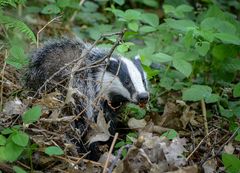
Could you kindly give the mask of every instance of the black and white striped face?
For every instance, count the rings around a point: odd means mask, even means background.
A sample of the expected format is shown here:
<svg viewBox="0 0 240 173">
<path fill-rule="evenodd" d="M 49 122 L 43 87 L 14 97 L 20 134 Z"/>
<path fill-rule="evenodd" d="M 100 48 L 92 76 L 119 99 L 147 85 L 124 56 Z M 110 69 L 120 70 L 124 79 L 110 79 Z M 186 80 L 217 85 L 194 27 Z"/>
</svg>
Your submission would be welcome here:
<svg viewBox="0 0 240 173">
<path fill-rule="evenodd" d="M 142 68 L 139 56 L 136 56 L 132 61 L 123 57 L 119 58 L 110 58 L 110 61 L 106 71 L 103 78 L 103 88 L 106 88 L 105 92 L 104 90 L 105 95 L 109 98 L 112 103 L 119 103 L 123 102 L 128 101 L 141 105 L 145 105 L 147 102 L 149 98 L 149 94 L 147 90 L 147 84 L 146 75 Z"/>
</svg>

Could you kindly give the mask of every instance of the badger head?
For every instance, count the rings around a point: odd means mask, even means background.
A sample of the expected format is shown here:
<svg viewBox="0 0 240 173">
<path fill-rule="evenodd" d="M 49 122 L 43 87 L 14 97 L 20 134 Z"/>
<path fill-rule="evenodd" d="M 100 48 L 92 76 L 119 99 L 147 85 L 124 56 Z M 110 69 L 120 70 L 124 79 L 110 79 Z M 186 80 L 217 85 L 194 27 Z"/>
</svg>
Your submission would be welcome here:
<svg viewBox="0 0 240 173">
<path fill-rule="evenodd" d="M 111 103 L 112 106 L 118 106 L 125 102 L 130 102 L 144 106 L 147 102 L 149 98 L 149 94 L 147 90 L 147 86 L 146 73 L 143 71 L 139 57 L 140 56 L 136 56 L 132 61 L 128 59 L 123 57 L 118 57 L 116 58 L 112 57 L 109 61 L 106 70 L 103 74 L 102 87 L 104 95 L 106 96 Z"/>
</svg>

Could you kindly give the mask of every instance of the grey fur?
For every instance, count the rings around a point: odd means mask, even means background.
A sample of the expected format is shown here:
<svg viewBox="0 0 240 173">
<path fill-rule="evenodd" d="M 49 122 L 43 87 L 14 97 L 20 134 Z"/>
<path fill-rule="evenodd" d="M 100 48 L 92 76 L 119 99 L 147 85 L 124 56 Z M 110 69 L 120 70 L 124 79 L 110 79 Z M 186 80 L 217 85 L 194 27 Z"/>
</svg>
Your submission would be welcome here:
<svg viewBox="0 0 240 173">
<path fill-rule="evenodd" d="M 109 112 L 113 112 L 110 107 L 106 106 L 105 102 L 107 97 L 109 100 L 120 105 L 120 102 L 130 101 L 130 98 L 118 97 L 116 96 L 117 100 L 112 98 L 108 98 L 108 93 L 105 96 L 103 91 L 103 96 L 102 100 L 100 104 L 96 105 L 96 100 L 100 91 L 101 85 L 100 81 L 104 72 L 102 72 L 110 66 L 107 61 L 103 61 L 95 67 L 90 68 L 85 68 L 90 65 L 102 59 L 108 54 L 107 50 L 94 47 L 91 51 L 87 51 L 90 49 L 91 45 L 83 43 L 79 40 L 75 39 L 61 39 L 46 43 L 44 47 L 39 49 L 33 53 L 30 59 L 30 64 L 28 70 L 26 74 L 26 86 L 36 91 L 43 85 L 45 81 L 49 79 L 52 75 L 58 71 L 67 64 L 77 59 L 81 58 L 83 52 L 89 52 L 82 60 L 79 69 L 84 68 L 84 70 L 76 72 L 73 78 L 73 85 L 72 87 L 78 91 L 73 96 L 75 100 L 75 104 L 77 113 L 81 112 L 83 108 L 87 108 L 85 112 L 89 119 L 95 119 L 99 111 L 100 110 L 106 113 L 104 114 L 109 114 Z M 59 85 L 55 85 L 64 80 L 61 85 L 66 85 L 70 74 L 74 64 L 68 66 L 60 72 L 47 84 L 46 88 L 50 89 L 56 86 L 62 90 L 63 92 L 64 88 Z M 119 63 L 123 57 L 119 57 L 121 56 L 114 54 L 110 57 L 114 62 L 112 63 Z M 118 96 L 124 96 L 124 93 L 117 93 Z M 139 79 L 139 82 L 143 82 L 147 79 Z M 134 92 L 134 87 L 130 87 L 133 88 L 131 92 Z M 120 78 L 124 81 L 123 77 Z M 114 92 L 114 97 L 116 94 Z"/>
</svg>

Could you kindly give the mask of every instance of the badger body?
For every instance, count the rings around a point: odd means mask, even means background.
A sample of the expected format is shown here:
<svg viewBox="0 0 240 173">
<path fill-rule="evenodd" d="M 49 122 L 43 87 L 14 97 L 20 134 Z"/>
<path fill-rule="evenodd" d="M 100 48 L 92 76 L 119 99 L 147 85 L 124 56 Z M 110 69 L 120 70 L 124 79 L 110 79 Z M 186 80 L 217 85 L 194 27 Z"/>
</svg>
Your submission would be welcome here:
<svg viewBox="0 0 240 173">
<path fill-rule="evenodd" d="M 146 75 L 142 69 L 139 57 L 137 56 L 131 60 L 116 54 L 112 54 L 110 58 L 106 58 L 110 50 L 94 47 L 79 40 L 75 39 L 63 39 L 52 41 L 47 42 L 43 47 L 37 50 L 31 55 L 30 60 L 29 67 L 26 74 L 26 86 L 36 92 L 43 84 L 47 84 L 44 88 L 50 88 L 59 87 L 61 91 L 66 92 L 67 88 L 65 84 L 69 82 L 69 78 L 76 63 L 80 63 L 78 68 L 74 73 L 72 79 L 72 89 L 75 91 L 72 96 L 74 99 L 75 111 L 76 115 L 83 111 L 88 120 L 96 121 L 99 112 L 103 112 L 104 115 L 107 122 L 115 118 L 117 110 L 123 103 L 130 102 L 138 104 L 147 102 L 149 95 L 147 89 L 147 84 Z M 44 82 L 49 79 L 48 83 Z M 84 52 L 86 56 L 82 56 Z M 113 134 L 114 130 L 110 132 Z M 69 64 L 74 61 L 74 63 Z"/>
</svg>

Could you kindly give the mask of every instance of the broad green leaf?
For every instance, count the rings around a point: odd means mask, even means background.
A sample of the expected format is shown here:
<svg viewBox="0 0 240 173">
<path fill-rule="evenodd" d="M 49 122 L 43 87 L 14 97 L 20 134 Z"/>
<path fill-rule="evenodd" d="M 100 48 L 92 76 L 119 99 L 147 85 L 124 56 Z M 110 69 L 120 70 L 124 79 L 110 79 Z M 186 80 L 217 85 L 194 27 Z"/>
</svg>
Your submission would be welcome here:
<svg viewBox="0 0 240 173">
<path fill-rule="evenodd" d="M 124 16 L 124 18 L 128 21 L 135 20 L 139 20 L 140 18 L 141 13 L 139 11 L 131 9 L 127 10 L 126 9 Z"/>
<path fill-rule="evenodd" d="M 156 28 L 155 28 L 151 26 L 143 26 L 141 27 L 140 27 L 139 31 L 145 33 L 153 32 L 156 31 Z"/>
<path fill-rule="evenodd" d="M 211 94 L 210 96 L 205 98 L 205 102 L 208 103 L 214 103 L 219 101 L 220 97 L 218 94 Z"/>
<path fill-rule="evenodd" d="M 183 92 L 182 99 L 186 101 L 199 101 L 203 99 L 211 96 L 212 89 L 208 86 L 204 85 L 193 85 L 189 88 L 184 90 Z"/>
<path fill-rule="evenodd" d="M 139 27 L 138 23 L 133 21 L 133 22 L 128 23 L 128 28 L 132 30 L 133 31 L 137 32 Z"/>
<path fill-rule="evenodd" d="M 152 56 L 152 60 L 155 62 L 164 63 L 165 62 L 169 62 L 173 60 L 173 57 L 169 55 L 162 53 L 157 53 Z"/>
<path fill-rule="evenodd" d="M 240 142 L 240 134 L 239 132 L 235 138 L 236 141 Z"/>
<path fill-rule="evenodd" d="M 157 27 L 159 24 L 159 18 L 156 14 L 150 13 L 143 13 L 141 16 L 141 20 L 146 23 L 154 27 Z"/>
<path fill-rule="evenodd" d="M 232 110 L 228 109 L 224 109 L 220 104 L 219 107 L 219 108 L 221 115 L 227 118 L 230 118 L 234 116 L 232 115 L 234 115 Z"/>
<path fill-rule="evenodd" d="M 160 86 L 166 88 L 164 89 L 171 90 L 172 88 L 172 86 L 174 82 L 173 79 L 166 77 L 162 78 L 160 80 Z"/>
<path fill-rule="evenodd" d="M 27 173 L 25 170 L 20 167 L 16 166 L 13 166 L 13 169 L 15 173 Z"/>
<path fill-rule="evenodd" d="M 164 4 L 163 7 L 165 14 L 174 13 L 175 13 L 175 9 L 176 10 L 174 6 L 168 4 Z"/>
<path fill-rule="evenodd" d="M 28 63 L 28 60 L 26 55 L 25 55 L 23 47 L 18 46 L 14 46 L 10 48 L 10 54 L 8 58 L 6 60 L 7 64 L 11 65 L 18 69 L 20 69 Z"/>
<path fill-rule="evenodd" d="M 163 136 L 169 138 L 167 139 L 171 140 L 175 138 L 178 137 L 178 133 L 173 129 L 171 129 L 161 135 L 162 138 Z"/>
<path fill-rule="evenodd" d="M 240 161 L 238 157 L 236 155 L 232 154 L 223 153 L 222 155 L 222 159 L 226 172 L 231 173 L 239 173 L 240 169 Z"/>
<path fill-rule="evenodd" d="M 120 148 L 125 145 L 126 145 L 124 141 L 119 141 L 121 142 L 116 143 L 114 147 L 116 148 Z"/>
<path fill-rule="evenodd" d="M 233 96 L 236 97 L 240 97 L 240 83 L 239 83 L 235 85 L 233 89 Z"/>
<path fill-rule="evenodd" d="M 138 2 L 141 2 L 146 5 L 151 7 L 158 8 L 159 6 L 158 1 L 154 0 L 142 0 Z"/>
<path fill-rule="evenodd" d="M 165 19 L 165 21 L 170 28 L 171 26 L 171 28 L 185 32 L 191 29 L 193 29 L 197 27 L 193 21 L 189 20 L 179 20 L 169 19 Z"/>
<path fill-rule="evenodd" d="M 23 147 L 27 146 L 29 139 L 29 137 L 26 133 L 22 132 L 18 132 L 12 136 L 12 141 L 16 144 L 20 146 L 24 146 Z"/>
<path fill-rule="evenodd" d="M 224 43 L 229 44 L 240 45 L 240 40 L 239 36 L 225 33 L 218 33 L 214 34 L 215 37 L 219 39 Z"/>
<path fill-rule="evenodd" d="M 41 13 L 42 12 L 44 14 L 56 14 L 60 13 L 61 10 L 60 9 L 57 5 L 53 4 L 51 4 L 46 6 L 42 9 Z"/>
<path fill-rule="evenodd" d="M 99 6 L 98 5 L 98 4 L 91 1 L 86 1 L 85 3 L 84 1 L 82 8 L 81 9 L 85 12 L 96 13 L 97 10 Z"/>
<path fill-rule="evenodd" d="M 72 0 L 57 0 L 57 5 L 62 8 L 68 7 L 70 5 L 71 1 Z"/>
<path fill-rule="evenodd" d="M 115 0 L 113 1 L 119 5 L 123 5 L 125 2 L 125 0 Z"/>
<path fill-rule="evenodd" d="M 11 142 L 7 143 L 3 150 L 4 150 L 3 154 L 4 154 L 3 158 L 7 161 L 11 162 L 16 161 L 21 154 L 23 152 L 24 148 L 15 144 L 14 142 L 10 141 Z"/>
<path fill-rule="evenodd" d="M 206 30 L 210 30 L 213 32 L 219 31 L 217 32 L 222 33 L 235 34 L 236 30 L 236 27 L 227 21 L 225 21 L 222 19 L 220 19 L 216 17 L 208 17 L 210 18 L 206 18 L 201 22 L 200 27 L 201 25 L 201 29 Z"/>
<path fill-rule="evenodd" d="M 190 49 L 191 46 L 191 44 L 192 46 L 195 41 L 193 33 L 193 30 L 189 30 L 185 35 L 183 40 L 184 42 L 184 46 L 188 49 Z"/>
<path fill-rule="evenodd" d="M 179 71 L 187 77 L 191 74 L 192 70 L 192 65 L 188 62 L 182 59 L 178 58 L 174 58 L 173 61 L 173 66 Z"/>
<path fill-rule="evenodd" d="M 4 135 L 5 135 L 13 133 L 13 130 L 9 128 L 5 128 L 0 132 Z"/>
<path fill-rule="evenodd" d="M 118 51 L 122 53 L 127 52 L 129 47 L 127 45 L 123 44 L 121 46 L 120 44 L 117 48 Z"/>
<path fill-rule="evenodd" d="M 0 145 L 5 145 L 7 140 L 6 141 L 6 137 L 2 135 L 0 135 Z"/>
<path fill-rule="evenodd" d="M 44 152 L 49 155 L 51 156 L 54 155 L 63 155 L 64 154 L 63 150 L 59 147 L 55 146 L 49 146 L 51 147 L 47 147 Z"/>
<path fill-rule="evenodd" d="M 35 106 L 25 112 L 22 117 L 23 121 L 25 124 L 29 124 L 39 120 L 39 119 L 41 115 L 41 107 L 39 106 Z"/>
<path fill-rule="evenodd" d="M 198 53 L 202 56 L 205 56 L 208 52 L 210 48 L 210 43 L 205 41 L 201 42 L 196 44 L 196 49 Z"/>
<path fill-rule="evenodd" d="M 176 9 L 177 12 L 191 12 L 193 9 L 193 7 L 185 4 L 181 4 L 183 5 L 179 5 Z"/>
</svg>

